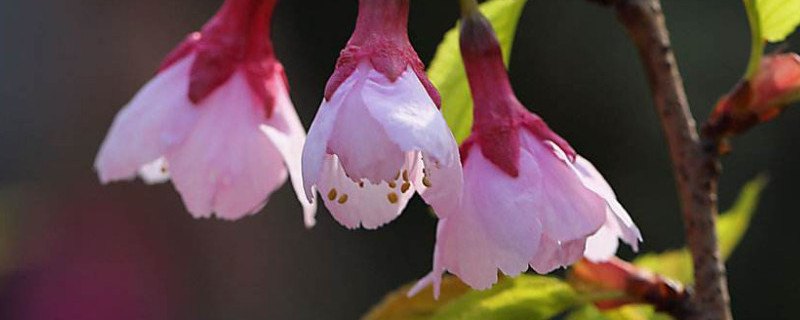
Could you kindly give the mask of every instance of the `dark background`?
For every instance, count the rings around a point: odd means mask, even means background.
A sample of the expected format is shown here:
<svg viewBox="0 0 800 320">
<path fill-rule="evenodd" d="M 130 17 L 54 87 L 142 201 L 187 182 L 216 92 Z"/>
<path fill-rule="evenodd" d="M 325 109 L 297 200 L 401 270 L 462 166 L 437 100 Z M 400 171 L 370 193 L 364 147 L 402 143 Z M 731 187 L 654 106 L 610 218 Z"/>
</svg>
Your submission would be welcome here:
<svg viewBox="0 0 800 320">
<path fill-rule="evenodd" d="M 304 229 L 299 206 L 288 187 L 281 188 L 262 212 L 234 223 L 191 219 L 171 185 L 147 186 L 140 182 L 100 186 L 92 168 L 94 156 L 115 114 L 152 75 L 163 57 L 189 32 L 197 29 L 219 8 L 220 0 L 58 1 L 0 0 L 0 318 L 9 319 L 356 319 L 390 290 L 424 275 L 430 269 L 435 223 L 417 198 L 397 221 L 376 231 L 347 231 L 321 209 L 315 229 Z M 602 171 L 645 235 L 643 252 L 656 251 L 682 246 L 682 229 L 670 165 L 663 136 L 636 53 L 609 9 L 577 0 L 540 0 L 528 2 L 520 23 L 511 60 L 511 79 L 521 101 L 544 119 Z M 734 153 L 725 159 L 720 191 L 721 208 L 729 207 L 743 183 L 764 171 L 772 176 L 749 233 L 727 264 L 734 311 L 736 319 L 796 318 L 795 304 L 800 298 L 800 278 L 796 274 L 798 233 L 797 182 L 800 177 L 800 153 L 794 148 L 800 129 L 800 110 L 789 109 L 784 116 L 733 141 Z M 717 98 L 731 87 L 745 71 L 750 42 L 745 13 L 740 1 L 670 0 L 663 5 L 692 109 L 699 121 L 705 120 Z M 276 50 L 288 73 L 293 100 L 306 127 L 310 124 L 337 56 L 355 25 L 356 1 L 283 1 L 277 7 L 273 33 Z M 444 32 L 455 24 L 458 1 L 445 1 L 412 1 L 409 35 L 423 61 L 429 62 Z M 788 49 L 800 50 L 800 37 L 794 36 Z M 622 249 L 622 257 L 632 257 L 629 248 Z"/>
</svg>

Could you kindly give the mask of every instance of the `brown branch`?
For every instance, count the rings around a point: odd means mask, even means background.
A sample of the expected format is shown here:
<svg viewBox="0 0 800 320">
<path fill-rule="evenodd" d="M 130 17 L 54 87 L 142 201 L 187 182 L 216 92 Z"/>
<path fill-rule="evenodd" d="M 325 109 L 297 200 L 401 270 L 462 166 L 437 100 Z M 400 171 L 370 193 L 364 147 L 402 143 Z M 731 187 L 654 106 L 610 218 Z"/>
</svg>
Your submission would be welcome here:
<svg viewBox="0 0 800 320">
<path fill-rule="evenodd" d="M 599 3 L 613 6 L 620 21 L 638 50 L 648 78 L 656 108 L 659 115 L 669 147 L 679 191 L 688 246 L 693 257 L 695 281 L 695 292 L 692 299 L 694 309 L 688 319 L 732 320 L 724 265 L 720 257 L 715 227 L 717 214 L 717 181 L 720 171 L 720 165 L 717 157 L 718 139 L 711 137 L 700 139 L 697 132 L 671 46 L 659 0 L 591 0 Z"/>
</svg>

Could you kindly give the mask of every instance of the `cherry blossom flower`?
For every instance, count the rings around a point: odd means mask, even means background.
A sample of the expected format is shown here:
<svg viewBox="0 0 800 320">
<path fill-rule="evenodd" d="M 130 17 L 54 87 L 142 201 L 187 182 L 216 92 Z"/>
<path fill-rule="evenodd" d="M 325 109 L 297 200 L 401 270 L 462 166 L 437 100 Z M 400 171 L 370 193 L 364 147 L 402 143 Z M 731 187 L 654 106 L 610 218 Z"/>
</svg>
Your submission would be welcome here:
<svg viewBox="0 0 800 320">
<path fill-rule="evenodd" d="M 500 46 L 487 20 L 475 9 L 464 18 L 461 28 L 461 51 L 474 101 L 474 123 L 471 136 L 460 146 L 464 173 L 463 200 L 455 210 L 444 213 L 438 224 L 433 271 L 412 289 L 411 295 L 432 283 L 437 297 L 442 274 L 447 270 L 475 289 L 486 289 L 496 282 L 498 269 L 511 277 L 527 270 L 529 266 L 539 273 L 545 273 L 580 260 L 583 255 L 596 260 L 608 259 L 616 253 L 618 237 L 635 248 L 641 236 L 630 217 L 618 202 L 611 188 L 591 163 L 577 154 L 567 142 L 549 129 L 542 119 L 526 110 L 515 97 L 503 64 Z"/>
<path fill-rule="evenodd" d="M 317 187 L 322 195 L 323 200 L 335 219 L 348 228 L 377 228 L 398 216 L 416 190 L 438 212 L 450 212 L 459 202 L 462 180 L 457 144 L 437 107 L 440 103 L 439 95 L 424 73 L 424 67 L 411 45 L 407 35 L 409 0 L 360 0 L 358 17 L 354 33 L 341 53 L 334 72 L 326 87 L 323 101 L 309 131 L 308 139 L 303 151 L 303 177 L 307 198 L 311 200 Z"/>
<path fill-rule="evenodd" d="M 214 213 L 222 219 L 237 219 L 261 210 L 270 194 L 290 177 L 304 209 L 306 225 L 313 226 L 315 208 L 302 194 L 300 159 L 305 132 L 290 99 L 284 69 L 275 56 L 269 35 L 271 18 L 277 0 L 227 0 L 213 18 L 198 32 L 192 33 L 166 58 L 157 75 L 138 92 L 129 104 L 118 113 L 96 159 L 95 165 L 102 183 L 135 178 L 139 174 L 148 184 L 171 179 L 191 214 L 196 217 L 209 217 Z"/>
</svg>

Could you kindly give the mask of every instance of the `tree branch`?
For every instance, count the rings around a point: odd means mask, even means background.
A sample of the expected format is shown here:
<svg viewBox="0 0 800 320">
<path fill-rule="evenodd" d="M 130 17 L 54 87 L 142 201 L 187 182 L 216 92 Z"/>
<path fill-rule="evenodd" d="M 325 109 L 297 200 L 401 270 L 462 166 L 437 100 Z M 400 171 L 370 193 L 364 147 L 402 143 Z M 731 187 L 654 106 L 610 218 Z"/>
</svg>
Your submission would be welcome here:
<svg viewBox="0 0 800 320">
<path fill-rule="evenodd" d="M 656 108 L 659 115 L 669 147 L 680 197 L 687 242 L 694 262 L 695 291 L 692 302 L 693 308 L 689 319 L 727 320 L 732 319 L 724 265 L 720 257 L 715 225 L 718 211 L 716 194 L 720 165 L 717 157 L 718 139 L 711 137 L 699 138 L 671 46 L 659 0 L 590 0 L 601 4 L 613 6 L 620 21 L 638 50 L 648 78 Z"/>
</svg>

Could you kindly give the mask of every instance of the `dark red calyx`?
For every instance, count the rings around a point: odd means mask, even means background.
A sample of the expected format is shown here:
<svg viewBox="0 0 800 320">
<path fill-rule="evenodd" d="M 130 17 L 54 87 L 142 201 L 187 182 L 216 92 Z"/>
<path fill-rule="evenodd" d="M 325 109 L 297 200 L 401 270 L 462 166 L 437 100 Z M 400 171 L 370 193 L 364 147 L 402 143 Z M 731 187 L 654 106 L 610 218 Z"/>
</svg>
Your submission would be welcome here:
<svg viewBox="0 0 800 320">
<path fill-rule="evenodd" d="M 393 82 L 410 66 L 437 107 L 441 107 L 441 99 L 438 92 L 425 73 L 425 67 L 410 43 L 407 33 L 407 25 L 409 9 L 409 0 L 360 0 L 358 17 L 355 29 L 345 48 L 341 51 L 334 72 L 327 82 L 324 95 L 328 101 L 342 83 L 354 72 L 359 64 L 365 61 L 370 63 L 374 69 L 384 75 Z"/>
<path fill-rule="evenodd" d="M 560 147 L 572 162 L 575 158 L 575 152 L 567 142 L 549 129 L 541 118 L 527 111 L 517 99 L 511 86 L 503 61 L 501 48 L 490 23 L 475 9 L 464 16 L 461 27 L 460 42 L 461 51 L 474 103 L 474 123 L 472 129 L 474 139 L 481 147 L 482 152 L 485 157 L 508 174 L 514 177 L 519 175 L 519 158 L 520 154 L 519 127 L 525 128 L 541 140 L 551 141 Z"/>
<path fill-rule="evenodd" d="M 285 81 L 282 67 L 276 59 L 270 37 L 270 26 L 273 10 L 278 0 L 227 0 L 211 20 L 198 32 L 190 34 L 164 61 L 158 72 L 163 71 L 190 54 L 195 53 L 195 59 L 191 68 L 188 97 L 194 104 L 198 104 L 228 80 L 237 69 L 245 72 L 249 84 L 267 110 L 267 115 L 271 114 L 275 98 L 270 94 L 266 84 L 276 78 L 275 72 L 279 72 Z"/>
</svg>

